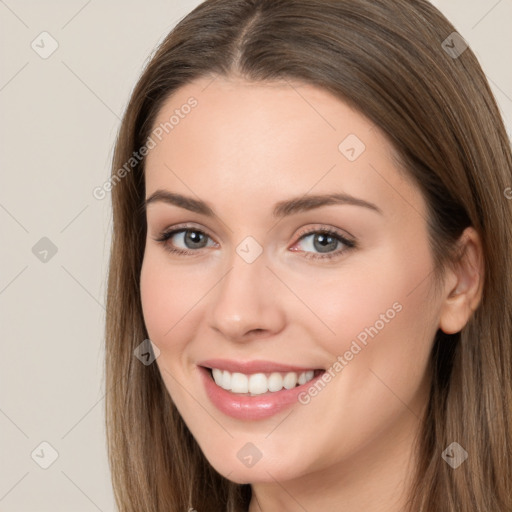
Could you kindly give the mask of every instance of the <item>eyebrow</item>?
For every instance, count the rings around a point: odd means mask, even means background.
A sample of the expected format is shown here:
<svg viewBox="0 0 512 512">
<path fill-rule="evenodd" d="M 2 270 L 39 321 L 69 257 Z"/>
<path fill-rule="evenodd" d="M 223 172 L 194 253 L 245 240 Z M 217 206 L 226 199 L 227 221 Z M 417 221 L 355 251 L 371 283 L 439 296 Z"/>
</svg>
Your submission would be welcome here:
<svg viewBox="0 0 512 512">
<path fill-rule="evenodd" d="M 383 215 L 382 210 L 376 205 L 372 203 L 345 193 L 333 193 L 331 194 L 301 196 L 277 202 L 274 207 L 273 212 L 273 217 L 279 218 L 318 208 L 323 206 L 334 205 L 348 205 L 364 207 Z M 158 189 L 146 199 L 143 206 L 146 207 L 150 204 L 158 202 L 162 202 L 180 207 L 196 213 L 210 217 L 214 217 L 215 213 L 209 203 L 166 190 Z"/>
</svg>

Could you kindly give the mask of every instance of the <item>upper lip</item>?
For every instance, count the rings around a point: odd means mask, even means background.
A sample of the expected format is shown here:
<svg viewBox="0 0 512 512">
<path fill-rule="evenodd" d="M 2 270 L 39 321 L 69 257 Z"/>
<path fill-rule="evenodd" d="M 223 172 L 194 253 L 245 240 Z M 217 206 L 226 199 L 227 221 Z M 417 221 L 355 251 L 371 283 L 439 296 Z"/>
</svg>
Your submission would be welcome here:
<svg viewBox="0 0 512 512">
<path fill-rule="evenodd" d="M 225 359 L 209 359 L 198 363 L 197 365 L 212 369 L 214 368 L 231 372 L 231 373 L 236 372 L 246 374 L 280 372 L 301 372 L 319 369 L 312 366 L 302 367 L 304 366 L 296 366 L 269 361 L 260 360 L 246 361 L 237 361 Z"/>
</svg>

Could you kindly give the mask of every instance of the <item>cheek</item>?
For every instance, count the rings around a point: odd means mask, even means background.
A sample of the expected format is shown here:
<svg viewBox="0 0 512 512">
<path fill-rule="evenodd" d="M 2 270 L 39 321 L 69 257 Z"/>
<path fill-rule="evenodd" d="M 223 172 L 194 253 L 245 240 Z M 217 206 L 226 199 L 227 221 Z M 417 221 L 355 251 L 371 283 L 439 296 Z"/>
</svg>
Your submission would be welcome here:
<svg viewBox="0 0 512 512">
<path fill-rule="evenodd" d="M 382 330 L 383 321 L 386 327 L 400 317 L 416 314 L 420 317 L 425 317 L 425 308 L 429 303 L 426 277 L 429 273 L 429 261 L 419 259 L 406 261 L 390 251 L 387 255 L 383 252 L 357 264 L 328 273 L 317 273 L 309 279 L 301 280 L 294 289 L 298 296 L 306 298 L 307 305 L 317 318 L 318 340 L 332 343 L 332 348 L 337 348 L 340 341 L 355 338 L 376 323 L 378 329 Z M 330 336 L 326 326 L 331 332 Z M 407 315 L 402 313 L 407 310 Z"/>
<path fill-rule="evenodd" d="M 176 334 L 182 325 L 181 320 L 204 293 L 199 285 L 200 281 L 187 274 L 184 278 L 184 273 L 166 261 L 165 255 L 161 255 L 154 249 L 146 250 L 141 271 L 140 282 L 141 302 L 145 324 L 150 338 L 158 344 L 164 343 L 168 345 L 167 341 L 172 340 L 176 341 L 182 339 Z"/>
<path fill-rule="evenodd" d="M 437 329 L 438 304 L 431 297 L 430 290 L 432 262 L 427 244 L 418 243 L 414 253 L 405 251 L 398 243 L 377 251 L 343 270 L 323 276 L 316 275 L 314 288 L 309 281 L 305 281 L 298 293 L 308 297 L 308 306 L 315 312 L 322 322 L 316 321 L 316 340 L 330 356 L 333 363 L 341 356 L 348 362 L 342 373 L 351 375 L 354 385 L 360 385 L 360 379 L 366 380 L 369 368 L 379 372 L 399 387 L 418 384 L 425 371 L 433 339 Z M 329 327 L 330 335 L 325 326 Z"/>
<path fill-rule="evenodd" d="M 149 339 L 160 349 L 160 356 L 156 361 L 165 385 L 175 404 L 182 414 L 187 410 L 188 403 L 178 382 L 183 380 L 184 356 L 188 341 L 193 334 L 189 327 L 196 322 L 194 305 L 205 292 L 189 284 L 193 282 L 198 282 L 169 263 L 165 254 L 154 248 L 147 248 L 144 257 L 140 278 L 140 285 L 141 301 L 144 320 Z"/>
<path fill-rule="evenodd" d="M 430 275 L 431 263 L 428 248 L 412 256 L 397 250 L 387 252 L 377 259 L 379 264 L 373 267 L 369 265 L 366 273 L 355 273 L 346 280 L 347 292 L 344 296 L 344 303 L 340 305 L 337 324 L 333 322 L 334 328 L 339 334 L 340 345 L 329 348 L 334 357 L 343 354 L 348 362 L 342 371 L 343 392 L 353 408 L 353 415 L 363 415 L 374 414 L 383 421 L 399 411 L 405 402 L 418 413 L 423 393 L 427 366 L 434 336 L 437 329 L 436 316 L 437 306 L 430 293 Z M 357 396 L 357 400 L 349 399 Z"/>
<path fill-rule="evenodd" d="M 175 288 L 163 271 L 155 265 L 154 258 L 146 252 L 141 270 L 140 283 L 141 301 L 144 319 L 145 324 L 149 335 L 152 340 L 160 339 L 166 330 L 170 328 L 172 320 L 169 316 L 169 305 L 172 301 L 173 291 Z"/>
</svg>

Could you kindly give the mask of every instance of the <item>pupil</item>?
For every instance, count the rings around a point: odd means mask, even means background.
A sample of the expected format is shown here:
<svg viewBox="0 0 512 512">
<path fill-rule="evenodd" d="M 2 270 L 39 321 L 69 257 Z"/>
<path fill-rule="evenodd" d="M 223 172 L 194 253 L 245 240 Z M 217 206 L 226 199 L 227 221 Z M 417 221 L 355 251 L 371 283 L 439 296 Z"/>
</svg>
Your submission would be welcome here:
<svg viewBox="0 0 512 512">
<path fill-rule="evenodd" d="M 337 240 L 333 237 L 329 235 L 320 234 L 315 237 L 315 242 L 314 244 L 316 249 L 317 249 L 321 252 L 329 252 L 324 249 L 335 249 Z M 317 239 L 319 241 L 319 245 L 317 248 L 316 243 Z M 334 247 L 328 247 L 332 245 Z"/>
<path fill-rule="evenodd" d="M 194 244 L 199 244 L 201 241 L 202 236 L 203 238 L 203 234 L 195 231 L 188 231 L 186 235 L 186 241 L 187 241 L 191 242 L 192 246 Z"/>
</svg>

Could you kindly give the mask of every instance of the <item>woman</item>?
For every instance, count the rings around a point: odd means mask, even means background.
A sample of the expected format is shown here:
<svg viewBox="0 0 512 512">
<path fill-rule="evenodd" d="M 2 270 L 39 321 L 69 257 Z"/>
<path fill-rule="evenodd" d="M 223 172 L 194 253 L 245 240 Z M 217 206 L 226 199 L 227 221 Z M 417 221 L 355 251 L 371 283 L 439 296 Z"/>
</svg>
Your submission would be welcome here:
<svg viewBox="0 0 512 512">
<path fill-rule="evenodd" d="M 107 422 L 109 451 L 116 499 L 121 511 L 261 511 L 288 510 L 503 512 L 512 510 L 511 202 L 506 195 L 512 181 L 511 149 L 498 108 L 477 59 L 451 24 L 426 0 L 207 0 L 182 20 L 158 48 L 135 87 L 118 136 L 112 174 L 113 225 L 106 332 Z"/>
</svg>

